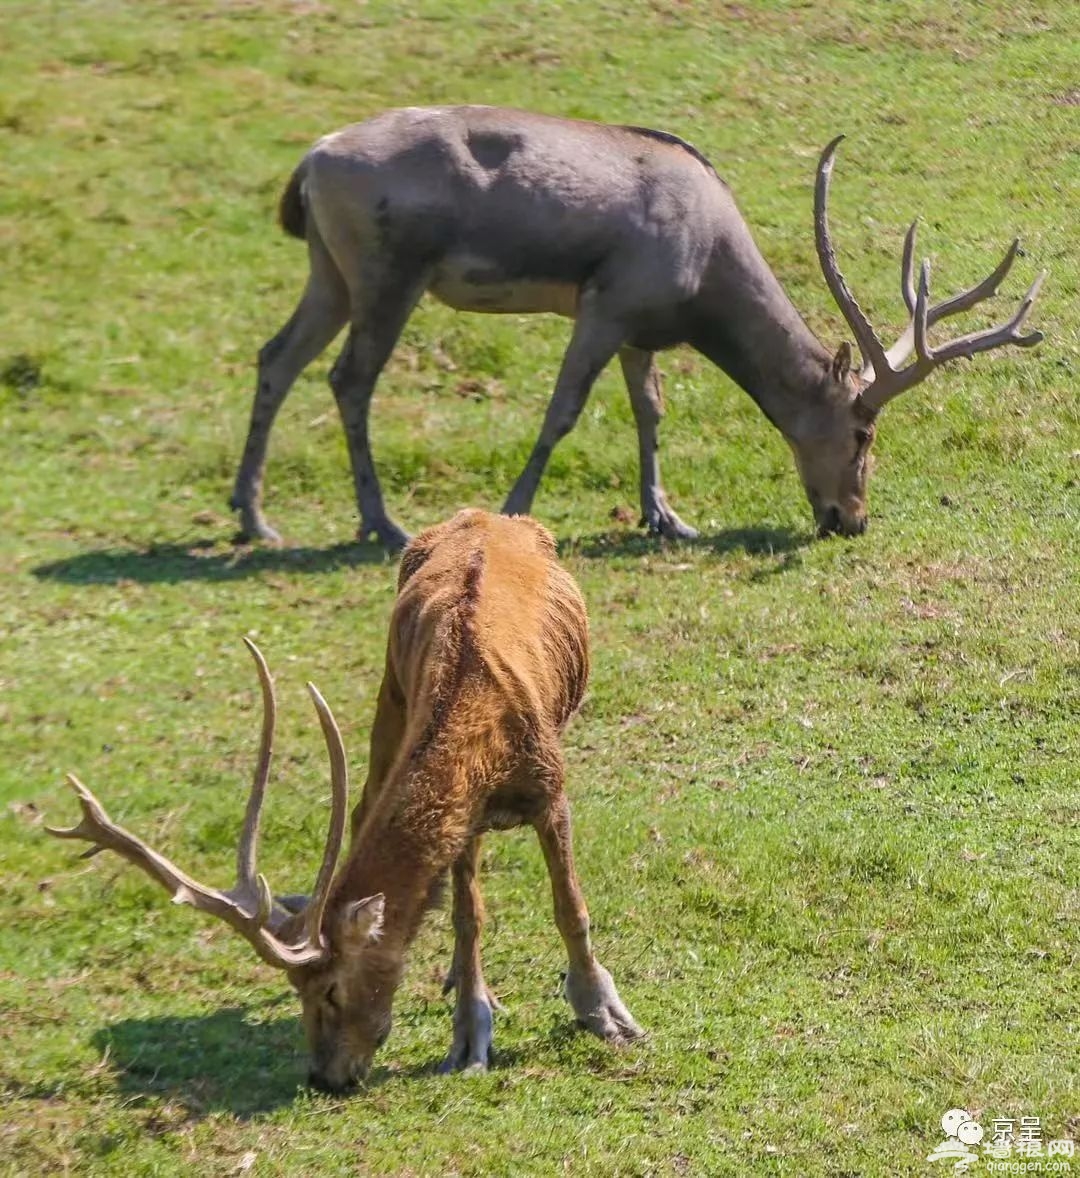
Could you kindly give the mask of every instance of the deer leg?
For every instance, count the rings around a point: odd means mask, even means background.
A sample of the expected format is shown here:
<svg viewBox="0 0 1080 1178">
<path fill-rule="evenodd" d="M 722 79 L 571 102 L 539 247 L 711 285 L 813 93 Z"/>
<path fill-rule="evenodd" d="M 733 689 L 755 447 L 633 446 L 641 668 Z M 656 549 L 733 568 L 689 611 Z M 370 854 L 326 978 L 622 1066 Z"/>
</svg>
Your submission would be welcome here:
<svg viewBox="0 0 1080 1178">
<path fill-rule="evenodd" d="M 669 539 L 687 540 L 697 538 L 697 531 L 684 523 L 670 506 L 660 480 L 657 433 L 659 422 L 663 414 L 663 398 L 659 375 L 653 353 L 625 346 L 618 354 L 637 427 L 639 446 L 640 492 L 643 524 L 651 531 Z"/>
<path fill-rule="evenodd" d="M 565 992 L 580 1025 L 609 1042 L 617 1044 L 641 1037 L 644 1033 L 621 1000 L 610 973 L 599 964 L 593 953 L 589 932 L 589 917 L 574 869 L 569 805 L 560 788 L 535 826 L 551 879 L 556 923 L 568 952 L 569 966 L 565 982 Z"/>
<path fill-rule="evenodd" d="M 230 502 L 231 507 L 239 512 L 242 537 L 278 542 L 280 538 L 264 517 L 261 506 L 263 477 L 271 428 L 280 406 L 298 375 L 333 339 L 348 319 L 350 295 L 341 275 L 313 226 L 309 230 L 310 275 L 307 286 L 293 315 L 279 333 L 266 343 L 259 353 L 256 389 L 247 437 Z"/>
<path fill-rule="evenodd" d="M 597 377 L 623 342 L 626 333 L 618 323 L 590 312 L 589 299 L 583 296 L 583 305 L 562 363 L 552 399 L 547 409 L 539 437 L 521 474 L 515 483 L 502 509 L 504 515 L 528 514 L 544 470 L 556 443 L 570 431 L 576 423 Z"/>
<path fill-rule="evenodd" d="M 451 965 L 444 978 L 442 989 L 443 994 L 446 995 L 457 990 L 461 967 L 459 963 L 459 955 L 456 946 L 452 958 Z M 501 1013 L 505 1011 L 505 1006 L 498 998 L 490 988 L 485 988 L 486 997 L 494 1013 Z"/>
<path fill-rule="evenodd" d="M 345 345 L 330 375 L 330 380 L 346 434 L 360 519 L 358 538 L 362 540 L 372 533 L 390 551 L 400 550 L 410 538 L 387 514 L 370 449 L 368 424 L 371 398 L 377 379 L 390 355 L 408 318 L 426 287 L 426 277 L 412 273 L 405 282 L 399 279 L 372 286 L 370 296 L 365 292 L 365 311 L 356 316 Z"/>
<path fill-rule="evenodd" d="M 476 877 L 481 837 L 477 835 L 472 838 L 453 866 L 453 920 L 455 932 L 454 962 L 448 982 L 456 986 L 457 995 L 453 1020 L 453 1038 L 449 1054 L 439 1067 L 444 1073 L 456 1070 L 485 1070 L 491 1062 L 494 1002 L 489 993 L 483 976 L 479 943 L 484 917 L 483 900 Z"/>
</svg>

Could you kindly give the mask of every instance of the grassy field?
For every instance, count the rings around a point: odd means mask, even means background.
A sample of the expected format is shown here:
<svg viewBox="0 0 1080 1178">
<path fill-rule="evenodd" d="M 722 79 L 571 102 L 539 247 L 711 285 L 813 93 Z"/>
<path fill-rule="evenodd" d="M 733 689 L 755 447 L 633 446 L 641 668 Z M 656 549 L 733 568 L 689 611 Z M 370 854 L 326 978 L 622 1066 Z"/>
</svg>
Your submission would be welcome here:
<svg viewBox="0 0 1080 1178">
<path fill-rule="evenodd" d="M 936 4 L 879 0 L 609 3 L 167 0 L 5 3 L 0 8 L 0 282 L 0 878 L 8 907 L 0 940 L 0 1173 L 924 1175 L 946 1109 L 962 1106 L 981 1119 L 1040 1117 L 1045 1137 L 1080 1141 L 1080 868 L 1077 709 L 1080 698 L 1080 267 L 1076 254 L 1080 180 L 1080 10 L 1068 0 Z M 336 708 L 360 780 L 396 569 L 377 549 L 350 543 L 356 522 L 345 450 L 321 360 L 298 383 L 272 438 L 266 509 L 289 542 L 280 551 L 234 548 L 226 501 L 247 425 L 256 349 L 289 314 L 305 273 L 304 251 L 273 224 L 280 187 L 311 139 L 392 104 L 485 101 L 667 128 L 695 142 L 730 182 L 765 254 L 823 340 L 845 338 L 814 259 L 810 198 L 816 153 L 838 131 L 847 133 L 833 184 L 833 224 L 842 266 L 876 324 L 901 326 L 897 278 L 902 230 L 919 213 L 939 295 L 985 275 L 1016 232 L 1027 252 L 981 324 L 1005 312 L 1040 267 L 1052 272 L 1032 320 L 1045 344 L 951 368 L 882 414 L 867 536 L 819 543 L 786 447 L 746 396 L 694 354 L 666 355 L 665 481 L 677 509 L 703 539 L 673 548 L 635 532 L 636 446 L 629 407 L 614 373 L 603 376 L 576 432 L 557 450 L 535 506 L 582 586 L 593 616 L 594 682 L 567 740 L 578 855 L 599 951 L 650 1039 L 623 1053 L 572 1031 L 540 854 L 527 831 L 486 843 L 487 974 L 508 1009 L 497 1025 L 498 1066 L 485 1076 L 435 1077 L 451 1028 L 439 981 L 451 947 L 447 912 L 433 913 L 416 946 L 390 1038 L 368 1089 L 342 1101 L 308 1094 L 297 1007 L 284 982 L 226 930 L 183 910 L 116 859 L 80 860 L 41 830 L 76 813 L 62 774 L 75 769 L 120 819 L 207 881 L 226 883 L 257 734 L 257 691 L 240 636 L 256 635 L 277 674 L 283 713 L 262 861 L 280 891 L 309 887 L 325 822 L 328 773 L 303 683 L 313 678 Z M 413 531 L 467 504 L 498 506 L 534 441 L 568 329 L 560 320 L 460 316 L 427 302 L 412 320 L 375 399 L 373 440 L 391 512 Z"/>
</svg>

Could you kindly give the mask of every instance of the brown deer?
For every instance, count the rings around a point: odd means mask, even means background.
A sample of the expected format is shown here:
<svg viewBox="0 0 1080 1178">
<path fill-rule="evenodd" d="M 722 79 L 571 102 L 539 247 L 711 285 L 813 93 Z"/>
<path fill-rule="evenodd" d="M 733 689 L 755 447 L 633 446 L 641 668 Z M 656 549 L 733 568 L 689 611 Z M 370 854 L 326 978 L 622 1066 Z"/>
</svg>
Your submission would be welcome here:
<svg viewBox="0 0 1080 1178">
<path fill-rule="evenodd" d="M 248 537 L 277 540 L 261 509 L 261 491 L 269 434 L 277 410 L 300 371 L 348 324 L 347 341 L 329 377 L 348 440 L 363 538 L 372 533 L 390 549 L 408 538 L 387 514 L 368 443 L 369 404 L 376 381 L 414 307 L 426 290 L 456 309 L 489 312 L 557 312 L 575 323 L 538 440 L 503 509 L 508 515 L 528 512 L 553 446 L 576 424 L 595 378 L 617 353 L 638 427 L 642 523 L 668 538 L 696 536 L 671 508 L 660 482 L 656 435 L 663 405 L 655 352 L 686 342 L 705 355 L 748 392 L 791 447 L 820 534 L 860 534 L 866 527 L 867 458 L 880 408 L 947 361 L 1008 344 L 1033 346 L 1042 334 L 1020 332 L 1043 278 L 1040 274 L 1008 323 L 933 347 L 927 333 L 936 323 L 993 295 L 1015 260 L 1018 240 L 988 279 L 943 302 L 930 305 L 928 262 L 914 279 L 915 224 L 905 238 L 901 288 L 911 321 L 897 344 L 886 352 L 836 266 L 826 218 L 827 196 L 837 138 L 825 149 L 818 167 L 815 200 L 816 249 L 828 284 L 862 351 L 862 371 L 853 372 L 847 343 L 833 353 L 810 332 L 756 246 L 726 184 L 698 151 L 672 134 L 630 126 L 612 126 L 484 106 L 395 109 L 322 138 L 303 158 L 280 199 L 280 221 L 286 232 L 307 242 L 311 272 L 300 302 L 284 328 L 261 350 L 250 426 L 231 501 Z"/>
<path fill-rule="evenodd" d="M 452 1046 L 442 1069 L 485 1068 L 491 1056 L 493 999 L 483 977 L 479 941 L 484 911 L 477 875 L 482 833 L 531 823 L 539 838 L 552 884 L 556 922 L 570 956 L 564 991 L 581 1025 L 616 1045 L 642 1034 L 592 950 L 588 915 L 575 873 L 559 734 L 581 702 L 589 670 L 587 615 L 578 587 L 557 562 L 552 535 L 530 518 L 505 518 L 472 509 L 420 534 L 404 552 L 371 741 L 368 781 L 352 817 L 351 846 L 343 866 L 335 873 L 345 827 L 347 771 L 342 741 L 330 709 L 309 683 L 330 757 L 332 798 L 329 834 L 312 896 L 275 899 L 255 864 L 260 813 L 269 774 L 275 717 L 273 682 L 259 650 L 247 641 L 258 668 L 264 707 L 261 744 L 238 850 L 237 885 L 227 893 L 205 887 L 110 819 L 92 792 L 71 776 L 84 815 L 78 826 L 49 833 L 94 843 L 88 856 L 109 848 L 140 867 L 182 902 L 222 918 L 250 942 L 263 961 L 283 969 L 300 995 L 311 1058 L 310 1083 L 337 1092 L 363 1078 L 390 1029 L 392 1001 L 403 975 L 406 952 L 447 870 L 452 874 L 455 947 L 446 989 L 457 988 Z"/>
</svg>

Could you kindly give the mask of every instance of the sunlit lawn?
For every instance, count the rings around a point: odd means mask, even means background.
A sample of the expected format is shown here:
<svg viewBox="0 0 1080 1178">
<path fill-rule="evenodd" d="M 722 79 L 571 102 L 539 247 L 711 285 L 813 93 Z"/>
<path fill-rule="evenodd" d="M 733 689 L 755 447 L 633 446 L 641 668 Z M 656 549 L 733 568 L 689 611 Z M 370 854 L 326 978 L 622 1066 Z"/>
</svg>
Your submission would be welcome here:
<svg viewBox="0 0 1080 1178">
<path fill-rule="evenodd" d="M 564 3 L 9 3 L 0 26 L 0 282 L 0 800 L 0 875 L 8 907 L 0 949 L 5 1172 L 337 1174 L 926 1174 L 947 1108 L 991 1119 L 1040 1116 L 1046 1138 L 1080 1140 L 1080 803 L 1076 714 L 1080 690 L 1077 158 L 1080 19 L 1073 3 Z M 283 713 L 262 861 L 278 890 L 309 888 L 326 822 L 327 768 L 303 682 L 313 678 L 336 708 L 361 781 L 396 567 L 375 548 L 359 546 L 344 445 L 321 360 L 300 380 L 272 438 L 266 510 L 289 541 L 280 551 L 234 548 L 227 499 L 246 428 L 256 351 L 290 313 L 305 272 L 304 251 L 273 224 L 279 189 L 313 138 L 390 105 L 474 100 L 661 127 L 694 141 L 731 184 L 763 250 L 822 339 L 845 338 L 813 256 L 810 186 L 820 146 L 846 131 L 833 186 L 833 228 L 848 279 L 886 335 L 903 326 L 898 284 L 901 233 L 917 213 L 940 295 L 985 275 L 1017 232 L 1027 252 L 978 326 L 1006 313 L 1040 267 L 1052 272 L 1033 318 L 1046 343 L 947 370 L 882 414 L 867 536 L 818 544 L 787 448 L 745 394 L 691 352 L 665 356 L 664 478 L 679 513 L 703 532 L 697 544 L 667 547 L 638 533 L 632 415 L 614 371 L 602 378 L 578 428 L 557 450 L 535 505 L 587 596 L 593 621 L 593 688 L 567 739 L 578 856 L 600 953 L 650 1040 L 623 1053 L 576 1033 L 558 988 L 562 958 L 538 851 L 527 831 L 486 842 L 487 974 L 508 1009 L 497 1025 L 498 1065 L 484 1077 L 433 1076 L 452 1029 L 440 985 L 451 944 L 448 913 L 435 912 L 421 935 L 372 1086 L 347 1100 L 308 1095 L 297 1007 L 285 983 L 224 928 L 181 909 L 117 859 L 81 860 L 41 831 L 76 814 L 62 775 L 76 769 L 114 814 L 205 880 L 226 885 L 257 733 L 257 692 L 240 636 L 256 635 L 277 674 Z M 498 506 L 532 446 L 568 331 L 560 320 L 465 317 L 426 302 L 411 322 L 376 397 L 372 437 L 391 511 L 413 531 L 465 504 Z"/>
</svg>

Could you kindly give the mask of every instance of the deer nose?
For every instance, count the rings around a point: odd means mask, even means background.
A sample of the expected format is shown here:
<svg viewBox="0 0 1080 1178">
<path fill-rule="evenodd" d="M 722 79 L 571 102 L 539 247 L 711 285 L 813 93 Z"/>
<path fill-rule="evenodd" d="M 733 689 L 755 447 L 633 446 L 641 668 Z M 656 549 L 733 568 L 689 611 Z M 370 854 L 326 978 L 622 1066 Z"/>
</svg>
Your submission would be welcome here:
<svg viewBox="0 0 1080 1178">
<path fill-rule="evenodd" d="M 841 516 L 838 506 L 831 505 L 819 517 L 818 535 L 823 537 L 835 534 L 841 530 Z"/>
<path fill-rule="evenodd" d="M 858 516 L 852 515 L 839 517 L 836 530 L 849 537 L 862 535 L 867 529 L 868 523 L 868 517 L 864 514 Z"/>
<path fill-rule="evenodd" d="M 349 1079 L 340 1083 L 334 1083 L 321 1073 L 313 1069 L 309 1071 L 307 1080 L 309 1088 L 328 1094 L 341 1094 L 356 1088 L 357 1084 L 356 1079 Z"/>
</svg>

